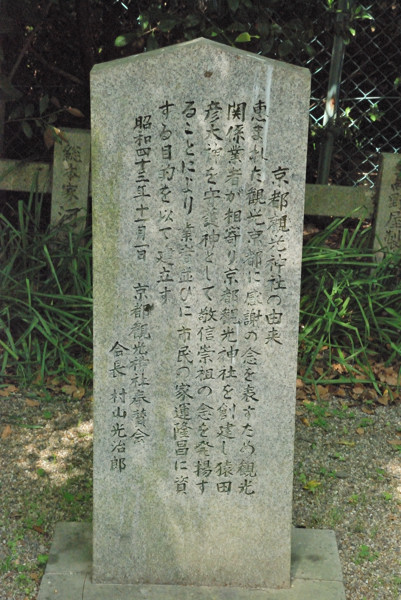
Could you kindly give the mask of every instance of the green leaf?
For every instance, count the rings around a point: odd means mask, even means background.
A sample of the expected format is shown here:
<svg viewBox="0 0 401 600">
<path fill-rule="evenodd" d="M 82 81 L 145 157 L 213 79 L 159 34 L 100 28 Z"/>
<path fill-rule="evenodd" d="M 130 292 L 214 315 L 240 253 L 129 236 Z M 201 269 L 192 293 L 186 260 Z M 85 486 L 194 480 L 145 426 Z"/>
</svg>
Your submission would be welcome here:
<svg viewBox="0 0 401 600">
<path fill-rule="evenodd" d="M 147 15 L 143 14 L 142 14 L 138 16 L 137 21 L 143 30 L 145 30 L 148 28 L 149 24 L 149 19 Z"/>
<path fill-rule="evenodd" d="M 355 9 L 355 14 L 356 18 L 361 19 L 375 20 L 374 19 L 373 15 L 361 6 L 358 6 L 356 10 Z"/>
<path fill-rule="evenodd" d="M 264 54 L 265 55 L 270 53 L 273 47 L 274 43 L 274 39 L 273 37 L 269 37 L 268 39 L 262 42 L 261 47 L 262 54 Z"/>
<path fill-rule="evenodd" d="M 49 96 L 46 94 L 40 98 L 39 105 L 39 112 L 41 116 L 47 109 L 49 105 Z"/>
<path fill-rule="evenodd" d="M 73 502 L 75 500 L 75 496 L 69 492 L 67 491 L 63 491 L 62 494 L 64 498 L 67 502 Z"/>
<path fill-rule="evenodd" d="M 125 34 L 119 36 L 115 39 L 114 44 L 117 47 L 123 47 L 129 44 L 136 39 L 137 39 L 138 35 L 136 32 L 134 32 Z"/>
<path fill-rule="evenodd" d="M 228 5 L 230 9 L 232 12 L 236 12 L 238 10 L 240 2 L 240 0 L 228 0 Z"/>
<path fill-rule="evenodd" d="M 279 44 L 278 49 L 278 54 L 280 58 L 282 58 L 286 56 L 292 51 L 293 47 L 293 43 L 289 40 L 286 40 Z"/>
<path fill-rule="evenodd" d="M 21 127 L 26 137 L 30 139 L 31 138 L 32 138 L 33 133 L 32 129 L 30 125 L 27 121 L 23 121 L 21 124 Z"/>
<path fill-rule="evenodd" d="M 197 25 L 201 22 L 201 20 L 199 16 L 194 14 L 188 14 L 184 22 L 185 27 L 193 27 Z"/>
<path fill-rule="evenodd" d="M 246 43 L 251 41 L 251 37 L 249 33 L 248 32 L 244 32 L 240 34 L 239 34 L 235 40 L 235 43 Z"/>
<path fill-rule="evenodd" d="M 50 98 L 50 102 L 59 109 L 61 108 L 61 104 L 57 97 L 53 96 Z"/>
<path fill-rule="evenodd" d="M 309 57 L 313 58 L 315 56 L 316 52 L 314 48 L 309 44 L 306 44 L 305 48 Z"/>
<path fill-rule="evenodd" d="M 146 48 L 147 51 L 155 50 L 155 49 L 159 48 L 159 45 L 155 36 L 152 33 L 152 35 L 148 37 Z"/>
<path fill-rule="evenodd" d="M 48 561 L 49 555 L 47 554 L 39 554 L 37 558 L 37 560 L 38 564 L 45 565 Z"/>
<path fill-rule="evenodd" d="M 34 113 L 34 105 L 31 103 L 30 103 L 25 106 L 24 115 L 26 118 L 31 117 Z"/>
<path fill-rule="evenodd" d="M 271 31 L 270 23 L 269 23 L 266 21 L 262 22 L 258 22 L 257 27 L 257 29 L 262 36 L 268 37 Z"/>
<path fill-rule="evenodd" d="M 308 480 L 302 488 L 310 492 L 314 493 L 321 484 L 321 482 L 314 480 L 310 480 L 309 482 Z"/>
<path fill-rule="evenodd" d="M 20 105 L 19 105 L 15 107 L 10 114 L 8 119 L 9 121 L 13 121 L 14 119 L 18 119 L 24 116 L 24 110 L 22 106 Z"/>
<path fill-rule="evenodd" d="M 167 18 L 161 20 L 158 27 L 159 27 L 160 31 L 165 32 L 170 32 L 179 22 L 177 19 Z"/>
<path fill-rule="evenodd" d="M 40 468 L 38 468 L 37 471 L 37 475 L 40 477 L 44 477 L 46 475 L 46 471 L 44 469 Z"/>
</svg>

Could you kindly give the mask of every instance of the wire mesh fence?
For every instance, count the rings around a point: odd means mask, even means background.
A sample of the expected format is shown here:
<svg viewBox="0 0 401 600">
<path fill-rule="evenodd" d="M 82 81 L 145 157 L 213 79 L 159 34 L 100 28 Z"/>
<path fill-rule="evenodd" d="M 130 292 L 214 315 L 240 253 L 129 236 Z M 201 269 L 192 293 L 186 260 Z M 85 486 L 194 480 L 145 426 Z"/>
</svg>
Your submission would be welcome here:
<svg viewBox="0 0 401 600">
<path fill-rule="evenodd" d="M 349 123 L 350 137 L 345 137 L 333 159 L 332 168 L 333 180 L 337 183 L 373 186 L 378 171 L 378 156 L 380 152 L 398 152 L 401 147 L 401 85 L 398 89 L 401 77 L 401 7 L 400 2 L 386 0 L 370 3 L 366 7 L 373 17 L 372 21 L 363 21 L 358 24 L 355 39 L 346 50 L 341 85 L 341 117 Z"/>
<path fill-rule="evenodd" d="M 380 152 L 398 153 L 401 147 L 401 2 L 392 0 L 382 0 L 363 4 L 363 8 L 371 17 L 350 22 L 349 27 L 355 30 L 346 46 L 340 84 L 339 103 L 337 117 L 332 127 L 335 139 L 335 144 L 331 165 L 329 182 L 338 185 L 359 185 L 374 186 L 378 171 L 379 157 Z M 312 74 L 311 104 L 310 109 L 311 131 L 308 165 L 308 179 L 312 184 L 317 179 L 319 146 L 324 142 L 327 133 L 323 127 L 325 104 L 331 62 L 334 33 L 333 17 L 329 32 L 327 28 L 328 20 L 322 21 L 321 16 L 327 8 L 327 2 L 321 1 L 321 12 L 317 11 L 313 20 L 314 35 L 310 42 L 316 54 L 303 64 L 296 55 L 290 61 L 308 67 Z M 280 13 L 276 18 L 280 23 Z"/>
<path fill-rule="evenodd" d="M 347 24 L 356 30 L 346 47 L 341 78 L 337 118 L 330 126 L 334 136 L 334 150 L 332 154 L 329 183 L 339 185 L 358 185 L 373 186 L 378 173 L 379 153 L 384 152 L 399 152 L 401 145 L 400 133 L 401 127 L 401 0 L 378 0 L 364 4 L 363 8 L 371 15 L 372 19 L 357 19 Z M 273 19 L 279 25 L 283 25 L 283 40 L 290 18 L 299 23 L 299 11 L 302 4 L 311 23 L 310 44 L 315 53 L 311 57 L 290 54 L 283 59 L 309 68 L 312 74 L 312 83 L 310 113 L 310 134 L 307 176 L 308 183 L 315 183 L 318 175 L 319 149 L 325 143 L 327 128 L 323 124 L 335 28 L 335 12 L 329 13 L 327 0 L 317 3 L 295 2 L 278 10 Z M 51 151 L 46 151 L 42 140 L 38 135 L 28 140 L 22 129 L 6 125 L 6 154 L 7 158 L 51 160 Z M 59 82 L 53 73 L 51 88 L 45 91 L 51 96 L 66 98 L 66 102 L 73 102 L 75 97 L 83 111 L 89 115 L 88 99 L 82 100 L 82 86 L 71 81 L 67 84 L 61 75 Z M 60 126 L 85 127 L 89 124 L 65 117 Z M 21 89 L 25 97 L 35 94 L 35 79 L 27 83 L 27 89 Z M 32 60 L 32 73 L 35 67 L 35 56 Z M 353 6 L 359 5 L 359 1 L 353 0 Z"/>
</svg>

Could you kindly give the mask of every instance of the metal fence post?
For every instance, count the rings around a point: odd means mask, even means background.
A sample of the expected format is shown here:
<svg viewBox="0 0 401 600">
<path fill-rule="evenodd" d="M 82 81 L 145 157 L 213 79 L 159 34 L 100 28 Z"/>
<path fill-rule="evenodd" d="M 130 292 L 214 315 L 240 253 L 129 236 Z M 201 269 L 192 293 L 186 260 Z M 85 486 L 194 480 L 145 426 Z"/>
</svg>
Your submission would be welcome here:
<svg viewBox="0 0 401 600">
<path fill-rule="evenodd" d="M 321 147 L 319 157 L 317 180 L 317 184 L 328 184 L 330 168 L 335 136 L 331 125 L 334 123 L 338 108 L 340 86 L 343 62 L 345 50 L 344 29 L 344 25 L 347 19 L 353 0 L 339 0 L 335 22 L 335 35 L 333 44 L 328 86 L 323 124 L 326 129 L 326 138 Z"/>
</svg>

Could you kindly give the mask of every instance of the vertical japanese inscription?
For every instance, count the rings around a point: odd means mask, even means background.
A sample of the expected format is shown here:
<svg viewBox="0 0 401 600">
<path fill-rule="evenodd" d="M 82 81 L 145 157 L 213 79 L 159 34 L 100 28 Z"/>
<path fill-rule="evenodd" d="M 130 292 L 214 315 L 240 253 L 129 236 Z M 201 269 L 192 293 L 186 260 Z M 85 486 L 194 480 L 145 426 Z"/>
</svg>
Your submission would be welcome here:
<svg viewBox="0 0 401 600">
<path fill-rule="evenodd" d="M 85 218 L 87 211 L 89 183 L 90 139 L 90 132 L 86 130 L 65 129 L 65 138 L 61 144 L 56 144 L 54 149 L 51 215 L 51 225 L 54 226 L 65 221 L 74 222 L 74 228 L 78 231 L 83 229 L 85 225 Z"/>
<path fill-rule="evenodd" d="M 149 282 L 133 278 L 132 282 L 131 304 L 127 307 L 128 315 L 125 322 L 130 323 L 123 342 L 116 340 L 111 343 L 109 377 L 111 389 L 110 400 L 110 410 L 113 418 L 110 433 L 110 468 L 118 474 L 123 473 L 127 467 L 127 445 L 144 445 L 150 437 L 148 414 L 150 402 L 147 367 L 149 362 L 148 347 L 152 339 L 149 316 L 152 306 L 150 302 Z M 152 124 L 150 115 L 139 115 L 135 120 L 132 134 L 134 150 L 132 201 L 134 205 L 134 229 L 132 239 L 133 264 L 146 263 L 149 244 L 147 240 L 147 225 L 150 218 L 148 214 L 150 197 L 149 188 L 149 172 L 151 163 L 152 141 Z"/>
<path fill-rule="evenodd" d="M 77 144 L 64 143 L 62 149 L 64 170 L 63 171 L 62 196 L 65 205 L 61 205 L 60 209 L 68 216 L 76 216 L 80 209 L 78 208 L 71 208 L 71 204 L 75 204 L 79 199 L 77 194 L 78 190 L 78 183 L 81 176 L 80 170 L 82 161 L 81 154 L 81 146 Z"/>
<path fill-rule="evenodd" d="M 99 582 L 176 584 L 282 588 L 290 585 L 291 488 L 303 187 L 309 74 L 300 69 L 244 53 L 203 39 L 94 68 L 92 81 L 93 109 L 94 276 L 95 442 L 94 580 Z"/>
<path fill-rule="evenodd" d="M 163 97 L 145 114 L 135 115 L 132 133 L 133 158 L 130 165 L 135 230 L 131 232 L 132 282 L 129 328 L 123 339 L 110 341 L 110 409 L 113 419 L 110 435 L 110 467 L 119 477 L 129 466 L 127 448 L 135 444 L 143 448 L 152 437 L 152 417 L 154 413 L 153 382 L 148 373 L 150 346 L 155 343 L 156 318 L 166 318 L 171 325 L 172 365 L 165 389 L 170 418 L 168 454 L 171 458 L 171 488 L 177 495 L 200 494 L 242 494 L 250 497 L 258 493 L 258 438 L 263 424 L 258 416 L 258 408 L 268 400 L 261 384 L 266 358 L 283 346 L 282 330 L 286 322 L 284 299 L 287 287 L 287 251 L 290 243 L 291 217 L 290 168 L 276 160 L 268 144 L 268 107 L 262 97 L 250 102 L 240 98 L 223 99 L 216 96 L 202 102 L 189 97 L 182 101 Z M 148 238 L 148 230 L 152 232 L 152 245 Z"/>
<path fill-rule="evenodd" d="M 385 228 L 382 242 L 384 247 L 387 248 L 391 252 L 398 251 L 401 246 L 401 161 L 399 161 L 396 168 L 396 175 L 395 180 L 391 185 L 391 191 L 388 197 L 388 215 L 385 224 Z"/>
</svg>

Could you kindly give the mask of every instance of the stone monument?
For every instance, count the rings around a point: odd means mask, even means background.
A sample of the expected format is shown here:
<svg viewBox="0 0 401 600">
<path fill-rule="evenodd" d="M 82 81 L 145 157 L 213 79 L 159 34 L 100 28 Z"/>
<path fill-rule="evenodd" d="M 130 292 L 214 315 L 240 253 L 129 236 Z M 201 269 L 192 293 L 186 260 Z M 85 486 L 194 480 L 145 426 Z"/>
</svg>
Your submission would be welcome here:
<svg viewBox="0 0 401 600">
<path fill-rule="evenodd" d="M 90 147 L 90 131 L 81 129 L 73 129 L 63 128 L 64 139 L 60 143 L 56 143 L 54 148 L 52 192 L 51 217 L 52 227 L 61 222 L 76 223 L 75 230 L 84 230 L 87 212 L 89 187 Z"/>
<path fill-rule="evenodd" d="M 381 260 L 385 252 L 397 252 L 401 250 L 401 158 L 399 154 L 383 153 L 381 157 L 379 176 L 377 206 L 377 211 L 375 223 L 375 237 L 374 246 L 378 251 L 378 259 Z"/>
<path fill-rule="evenodd" d="M 310 72 L 206 40 L 198 40 L 97 66 L 92 70 L 92 122 L 94 258 L 94 396 L 95 400 L 93 565 L 83 584 L 82 598 L 211 598 L 313 598 L 340 600 L 344 598 L 336 546 L 332 532 L 292 531 L 291 520 L 297 342 Z M 91 535 L 73 523 L 57 537 L 47 576 L 55 575 L 63 552 L 69 565 L 91 562 L 80 550 L 79 535 Z"/>
</svg>

